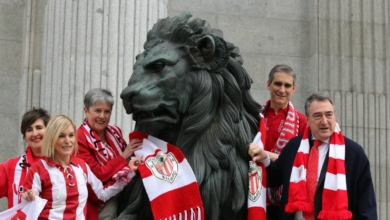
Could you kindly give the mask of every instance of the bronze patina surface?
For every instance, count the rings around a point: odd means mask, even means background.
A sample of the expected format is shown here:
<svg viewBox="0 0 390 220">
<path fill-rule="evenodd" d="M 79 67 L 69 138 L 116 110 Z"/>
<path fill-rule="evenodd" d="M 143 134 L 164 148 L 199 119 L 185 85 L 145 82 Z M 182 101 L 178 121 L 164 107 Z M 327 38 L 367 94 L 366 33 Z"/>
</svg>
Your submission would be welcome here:
<svg viewBox="0 0 390 220">
<path fill-rule="evenodd" d="M 136 125 L 136 129 L 164 140 L 175 145 L 181 149 L 192 168 L 199 184 L 204 205 L 206 219 L 246 219 L 248 186 L 248 145 L 253 139 L 258 130 L 259 114 L 261 107 L 250 95 L 251 79 L 242 65 L 243 61 L 236 46 L 224 40 L 222 31 L 211 28 L 206 21 L 199 19 L 190 20 L 191 14 L 186 12 L 176 17 L 160 19 L 148 33 L 147 40 L 144 45 L 144 52 L 138 55 L 131 78 L 121 95 L 126 112 L 133 115 Z M 140 178 L 136 178 L 123 193 L 119 209 L 121 219 L 152 219 L 149 201 L 144 189 Z"/>
</svg>

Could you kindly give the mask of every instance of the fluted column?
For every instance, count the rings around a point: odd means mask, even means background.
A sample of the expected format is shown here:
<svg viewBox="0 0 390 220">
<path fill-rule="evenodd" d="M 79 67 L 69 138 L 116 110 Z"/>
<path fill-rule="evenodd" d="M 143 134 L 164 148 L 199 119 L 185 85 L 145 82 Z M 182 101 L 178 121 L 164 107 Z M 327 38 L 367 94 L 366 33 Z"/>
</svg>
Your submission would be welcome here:
<svg viewBox="0 0 390 220">
<path fill-rule="evenodd" d="M 387 171 L 390 167 L 390 152 L 387 147 L 390 140 L 390 116 L 389 112 L 390 102 L 390 57 L 389 0 L 356 1 L 349 0 L 345 1 L 318 1 L 318 89 L 330 91 L 335 100 L 336 114 L 344 134 L 362 145 L 369 159 L 373 178 L 380 219 L 390 219 L 389 204 L 390 192 L 389 188 L 390 176 Z"/>
<path fill-rule="evenodd" d="M 166 16 L 166 2 L 162 0 L 98 0 L 68 1 L 48 0 L 45 7 L 45 20 L 42 67 L 40 74 L 40 106 L 50 110 L 51 114 L 65 114 L 71 117 L 77 125 L 81 124 L 84 116 L 83 109 L 83 95 L 92 88 L 105 88 L 111 91 L 115 99 L 111 122 L 121 127 L 126 137 L 132 126 L 131 117 L 126 114 L 119 96 L 122 90 L 126 85 L 129 78 L 132 73 L 132 68 L 136 55 L 143 51 L 143 44 L 146 39 L 147 32 L 158 19 Z M 32 98 L 27 98 L 28 103 Z"/>
</svg>

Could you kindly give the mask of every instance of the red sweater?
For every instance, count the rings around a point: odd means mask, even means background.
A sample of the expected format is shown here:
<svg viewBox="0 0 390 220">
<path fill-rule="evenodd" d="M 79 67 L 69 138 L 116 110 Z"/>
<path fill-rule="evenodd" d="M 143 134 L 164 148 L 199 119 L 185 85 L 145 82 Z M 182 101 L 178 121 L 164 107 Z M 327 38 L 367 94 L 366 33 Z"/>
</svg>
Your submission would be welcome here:
<svg viewBox="0 0 390 220">
<path fill-rule="evenodd" d="M 269 107 L 265 113 L 264 115 L 265 121 L 266 133 L 266 137 L 265 150 L 270 151 L 273 149 L 280 135 L 284 123 L 287 116 L 288 109 L 288 105 L 285 109 L 279 109 L 279 110 L 276 115 L 275 112 L 273 108 Z M 297 111 L 297 112 L 299 119 L 299 134 L 303 134 L 304 131 L 307 125 L 306 118 L 303 114 Z"/>
<path fill-rule="evenodd" d="M 82 130 L 81 125 L 77 131 L 77 136 L 78 148 L 79 152 L 77 156 L 85 161 L 89 166 L 91 170 L 97 178 L 105 184 L 110 180 L 112 176 L 122 169 L 123 167 L 128 166 L 128 162 L 121 155 L 109 161 L 105 165 L 101 165 L 96 159 L 95 155 L 95 151 L 88 146 L 88 143 Z M 87 219 L 98 219 L 99 203 L 102 203 L 96 197 L 96 196 L 91 193 L 88 198 L 87 207 L 88 211 L 87 212 Z M 121 133 L 117 135 L 123 135 Z"/>
</svg>

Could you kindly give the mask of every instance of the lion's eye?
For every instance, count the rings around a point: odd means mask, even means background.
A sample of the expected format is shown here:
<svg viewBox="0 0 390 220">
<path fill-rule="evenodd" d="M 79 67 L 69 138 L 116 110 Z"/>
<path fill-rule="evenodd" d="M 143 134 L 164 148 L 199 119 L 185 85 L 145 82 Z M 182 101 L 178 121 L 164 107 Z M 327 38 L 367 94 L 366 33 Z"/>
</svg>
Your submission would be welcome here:
<svg viewBox="0 0 390 220">
<path fill-rule="evenodd" d="M 162 71 L 165 67 L 165 63 L 161 62 L 156 62 L 152 64 L 147 67 L 150 71 L 154 72 L 158 72 Z"/>
</svg>

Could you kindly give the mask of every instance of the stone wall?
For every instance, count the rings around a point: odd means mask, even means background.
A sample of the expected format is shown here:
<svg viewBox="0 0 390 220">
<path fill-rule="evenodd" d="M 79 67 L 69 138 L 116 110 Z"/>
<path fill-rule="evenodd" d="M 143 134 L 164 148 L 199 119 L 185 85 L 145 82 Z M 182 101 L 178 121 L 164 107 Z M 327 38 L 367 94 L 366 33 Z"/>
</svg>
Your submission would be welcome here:
<svg viewBox="0 0 390 220">
<path fill-rule="evenodd" d="M 282 63 L 290 65 L 297 74 L 297 89 L 292 99 L 293 104 L 298 110 L 303 111 L 304 101 L 313 91 L 325 91 L 331 94 L 335 102 L 337 119 L 345 135 L 361 144 L 370 160 L 380 219 L 390 219 L 389 200 L 390 193 L 388 184 L 390 177 L 387 172 L 389 168 L 390 153 L 387 149 L 387 144 L 390 140 L 390 114 L 387 109 L 390 105 L 390 24 L 389 1 L 384 0 L 356 1 L 352 0 L 342 1 L 317 1 L 307 0 L 285 1 L 281 0 L 267 1 L 249 0 L 244 3 L 242 1 L 226 0 L 202 1 L 195 5 L 189 0 L 170 0 L 168 6 L 168 15 L 175 15 L 187 10 L 191 11 L 194 17 L 200 17 L 210 22 L 212 27 L 222 30 L 226 39 L 240 47 L 245 66 L 254 81 L 252 92 L 259 103 L 264 103 L 269 97 L 269 93 L 266 87 L 266 83 L 269 71 L 275 64 Z"/>
<path fill-rule="evenodd" d="M 20 98 L 19 86 L 22 75 L 22 67 L 24 44 L 24 27 L 25 5 L 22 1 L 2 0 L 0 3 L 0 117 L 3 119 L 0 127 L 0 134 L 1 138 L 0 145 L 1 152 L 0 157 L 0 161 L 4 161 L 9 158 L 22 154 L 22 148 L 17 144 L 21 139 L 19 128 L 19 96 Z M 6 209 L 6 199 L 0 199 L 0 210 Z"/>
<path fill-rule="evenodd" d="M 264 103 L 269 97 L 269 93 L 266 86 L 269 72 L 275 64 L 282 63 L 288 64 L 294 69 L 297 74 L 297 89 L 292 101 L 297 109 L 303 110 L 303 100 L 309 93 L 317 89 L 316 84 L 312 83 L 316 78 L 317 69 L 311 72 L 308 64 L 312 63 L 314 54 L 311 52 L 312 44 L 311 22 L 315 19 L 316 6 L 314 2 L 309 0 L 293 1 L 267 1 L 249 0 L 244 3 L 240 1 L 227 0 L 203 1 L 196 5 L 191 4 L 191 0 L 171 0 L 168 5 L 168 14 L 173 15 L 181 13 L 183 11 L 188 10 L 192 13 L 194 17 L 199 17 L 210 22 L 211 26 L 222 30 L 226 39 L 239 47 L 244 60 L 244 65 L 254 81 L 252 87 L 254 95 L 260 103 Z"/>
<path fill-rule="evenodd" d="M 24 151 L 25 144 L 19 131 L 20 119 L 24 112 L 34 106 L 42 107 L 48 110 L 52 115 L 61 114 L 69 115 L 79 126 L 83 119 L 83 96 L 89 89 L 100 87 L 109 89 L 116 96 L 111 122 L 120 126 L 124 134 L 128 134 L 133 124 L 130 116 L 126 115 L 119 95 L 130 77 L 135 56 L 142 51 L 147 32 L 158 19 L 166 17 L 166 0 L 113 0 L 60 1 L 56 0 L 0 1 L 0 76 L 1 93 L 0 98 L 0 114 L 6 122 L 0 129 L 3 138 L 0 147 L 4 153 L 0 154 L 0 162 L 19 155 Z M 4 210 L 6 206 L 6 199 L 0 199 L 0 210 Z"/>
<path fill-rule="evenodd" d="M 387 109 L 390 104 L 389 93 L 390 77 L 390 6 L 387 0 L 342 1 L 282 0 L 250 0 L 244 1 L 222 0 L 197 1 L 185 0 L 96 0 L 74 1 L 36 0 L 0 0 L 0 115 L 5 119 L 0 131 L 2 139 L 0 161 L 19 155 L 25 147 L 19 132 L 20 116 L 32 106 L 40 106 L 49 109 L 52 114 L 68 114 L 79 125 L 83 117 L 82 99 L 85 92 L 94 87 L 109 88 L 117 98 L 111 122 L 120 125 L 126 135 L 132 127 L 131 117 L 125 114 L 119 95 L 131 74 L 135 55 L 142 51 L 147 32 L 158 18 L 177 15 L 186 11 L 209 22 L 213 28 L 221 29 L 226 39 L 240 47 L 245 66 L 254 81 L 251 91 L 260 103 L 264 103 L 269 97 L 266 83 L 269 70 L 276 64 L 283 63 L 290 65 L 298 75 L 296 91 L 292 99 L 295 107 L 302 112 L 304 99 L 313 91 L 328 91 L 335 100 L 337 118 L 345 135 L 355 140 L 363 146 L 370 160 L 375 186 L 380 219 L 390 219 L 388 209 L 390 192 L 387 183 L 390 179 L 387 172 L 390 157 L 386 147 L 390 139 L 390 117 Z"/>
<path fill-rule="evenodd" d="M 46 18 L 45 25 L 47 30 L 44 36 L 42 67 L 41 72 L 41 87 L 40 105 L 49 110 L 53 114 L 65 114 L 70 116 L 77 125 L 81 124 L 84 117 L 83 108 L 83 95 L 92 88 L 106 88 L 110 90 L 115 98 L 115 103 L 110 122 L 120 126 L 124 134 L 128 134 L 132 125 L 131 117 L 126 114 L 122 106 L 122 102 L 119 96 L 122 90 L 126 86 L 131 74 L 136 55 L 142 51 L 147 32 L 158 19 L 166 16 L 166 3 L 160 0 L 140 1 L 109 1 L 99 0 L 77 1 L 56 1 L 52 0 L 47 2 L 45 9 Z"/>
</svg>

